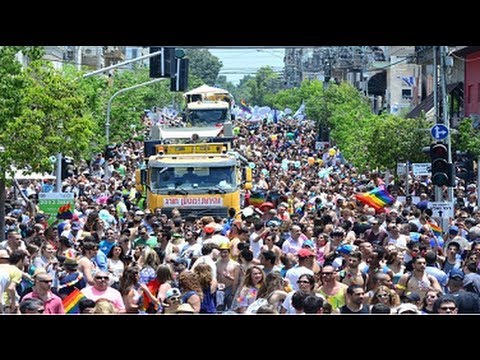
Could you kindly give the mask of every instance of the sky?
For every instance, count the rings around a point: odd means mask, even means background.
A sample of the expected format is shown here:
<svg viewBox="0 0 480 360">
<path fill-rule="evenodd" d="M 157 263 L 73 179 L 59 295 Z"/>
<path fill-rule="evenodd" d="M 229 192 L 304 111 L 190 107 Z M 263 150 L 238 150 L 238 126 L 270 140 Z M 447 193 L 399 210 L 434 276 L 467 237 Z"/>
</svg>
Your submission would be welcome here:
<svg viewBox="0 0 480 360">
<path fill-rule="evenodd" d="M 266 66 L 270 66 L 276 71 L 282 71 L 284 66 L 284 57 L 285 49 L 273 48 L 245 48 L 243 49 L 236 48 L 232 49 L 209 49 L 210 53 L 218 57 L 223 64 L 223 66 L 220 71 L 219 75 L 226 75 L 228 81 L 232 82 L 236 86 L 244 76 L 249 74 L 252 75 L 260 68 Z"/>
</svg>

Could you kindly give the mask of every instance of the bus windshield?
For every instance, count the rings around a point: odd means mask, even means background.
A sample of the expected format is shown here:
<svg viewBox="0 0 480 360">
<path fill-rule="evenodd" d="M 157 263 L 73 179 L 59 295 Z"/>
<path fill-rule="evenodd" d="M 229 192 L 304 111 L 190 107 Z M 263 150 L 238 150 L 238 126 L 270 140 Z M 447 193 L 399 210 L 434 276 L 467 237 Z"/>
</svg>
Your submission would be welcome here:
<svg viewBox="0 0 480 360">
<path fill-rule="evenodd" d="M 214 126 L 218 124 L 222 124 L 228 120 L 227 116 L 228 116 L 228 109 L 204 109 L 200 110 L 194 109 L 196 110 L 189 110 L 188 122 L 192 125 L 190 126 L 199 127 Z"/>
<path fill-rule="evenodd" d="M 153 168 L 151 174 L 151 186 L 152 190 L 166 190 L 183 189 L 187 190 L 202 189 L 204 190 L 213 187 L 217 187 L 226 191 L 232 191 L 237 187 L 234 166 L 225 166 L 223 167 L 165 167 Z"/>
</svg>

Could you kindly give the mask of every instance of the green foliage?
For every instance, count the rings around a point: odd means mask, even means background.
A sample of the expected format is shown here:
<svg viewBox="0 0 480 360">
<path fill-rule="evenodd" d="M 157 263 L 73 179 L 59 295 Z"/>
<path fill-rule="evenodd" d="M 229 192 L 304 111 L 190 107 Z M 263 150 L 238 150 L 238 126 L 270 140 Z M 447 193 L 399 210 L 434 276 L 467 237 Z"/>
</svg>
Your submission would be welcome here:
<svg viewBox="0 0 480 360">
<path fill-rule="evenodd" d="M 389 115 L 380 116 L 372 114 L 368 100 L 362 93 L 347 83 L 331 84 L 325 90 L 322 82 L 314 81 L 304 81 L 299 88 L 294 88 L 281 91 L 270 97 L 273 106 L 280 109 L 288 107 L 295 111 L 305 100 L 307 117 L 316 121 L 319 126 L 326 126 L 330 128 L 330 135 L 333 142 L 338 145 L 346 159 L 361 169 L 378 167 L 382 169 L 394 169 L 398 161 L 405 161 L 422 162 L 427 161 L 426 155 L 422 152 L 422 148 L 430 143 L 428 130 L 431 126 L 425 119 L 406 119 Z"/>
<path fill-rule="evenodd" d="M 469 118 L 465 118 L 459 123 L 458 130 L 458 134 L 454 137 L 457 150 L 470 152 L 473 155 L 477 157 L 480 156 L 480 131 L 478 128 L 474 128 L 474 121 Z"/>
<path fill-rule="evenodd" d="M 428 161 L 427 155 L 422 152 L 422 148 L 426 146 L 430 143 L 430 137 L 427 130 L 432 126 L 428 122 L 423 119 L 407 119 L 392 115 L 384 115 L 380 116 L 375 116 L 375 120 L 368 135 L 369 139 L 367 147 L 369 156 L 373 165 L 383 169 L 394 169 L 397 162 L 405 162 L 408 160 L 412 162 L 424 162 Z"/>
<path fill-rule="evenodd" d="M 138 136 L 143 133 L 143 125 L 141 121 L 141 117 L 144 109 L 152 108 L 156 106 L 162 107 L 173 102 L 180 104 L 182 101 L 182 94 L 178 93 L 170 92 L 170 79 L 166 79 L 156 83 L 128 91 L 117 96 L 112 102 L 110 120 L 110 142 L 115 143 L 122 142 L 130 138 Z M 105 126 L 107 106 L 108 99 L 119 90 L 150 81 L 148 69 L 135 67 L 133 71 L 124 71 L 115 73 L 113 82 L 113 86 L 107 88 L 103 112 L 103 118 L 99 120 L 99 125 L 102 130 L 101 134 L 105 134 Z"/>
<path fill-rule="evenodd" d="M 260 105 L 258 106 L 268 105 L 272 105 L 272 103 L 268 103 L 274 99 L 270 98 L 266 95 L 275 93 L 279 91 L 281 87 L 281 81 L 279 75 L 273 71 L 272 67 L 261 67 L 256 73 L 255 77 L 251 79 L 247 80 L 246 84 L 250 97 L 249 102 L 254 105 Z"/>
<path fill-rule="evenodd" d="M 88 155 L 91 141 L 96 132 L 95 124 L 85 98 L 79 90 L 79 82 L 77 78 L 68 77 L 53 68 L 50 63 L 40 60 L 36 60 L 31 62 L 21 75 L 23 86 L 19 112 L 5 124 L 4 130 L 0 137 L 0 141 L 5 147 L 5 157 L 11 161 L 17 168 L 28 169 L 35 172 L 42 172 L 51 171 L 52 166 L 48 158 L 59 153 L 77 158 Z"/>
<path fill-rule="evenodd" d="M 15 55 L 23 48 L 19 47 L 1 47 L 0 50 L 0 130 L 3 130 L 7 124 L 9 120 L 20 114 L 21 110 L 21 100 L 23 96 L 23 90 L 26 85 L 25 79 L 22 75 L 22 71 L 21 64 L 15 59 Z"/>
<path fill-rule="evenodd" d="M 236 87 L 230 82 L 228 82 L 225 75 L 222 75 L 218 76 L 216 83 L 219 87 L 228 91 L 235 97 L 234 92 L 236 91 Z"/>
<path fill-rule="evenodd" d="M 223 65 L 219 58 L 213 55 L 206 49 L 187 49 L 185 52 L 187 57 L 189 58 L 189 77 L 192 76 L 200 79 L 200 85 L 204 83 L 211 86 L 215 85 L 218 75 L 220 70 Z M 192 84 L 191 84 L 193 89 L 198 85 Z"/>
</svg>

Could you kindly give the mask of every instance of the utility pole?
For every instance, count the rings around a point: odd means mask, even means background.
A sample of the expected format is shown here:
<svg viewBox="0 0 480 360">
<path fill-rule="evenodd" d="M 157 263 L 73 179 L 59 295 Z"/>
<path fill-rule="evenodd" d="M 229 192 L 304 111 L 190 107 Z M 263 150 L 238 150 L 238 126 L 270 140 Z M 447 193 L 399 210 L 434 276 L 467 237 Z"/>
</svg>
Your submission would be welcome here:
<svg viewBox="0 0 480 360">
<path fill-rule="evenodd" d="M 82 60 L 82 46 L 76 46 L 78 47 L 74 47 L 74 61 L 76 66 L 76 70 L 79 71 L 81 70 Z"/>
<path fill-rule="evenodd" d="M 433 59 L 434 81 L 434 109 L 435 123 L 438 124 L 442 123 L 440 116 L 440 105 L 438 100 L 439 98 L 438 94 L 439 86 L 439 82 L 437 58 L 437 54 L 438 48 L 437 46 L 433 46 Z M 434 192 L 435 190 L 435 202 L 440 202 L 443 200 L 442 191 L 442 187 L 435 185 Z"/>
<path fill-rule="evenodd" d="M 83 78 L 88 78 L 88 77 L 103 73 L 109 70 L 117 68 L 127 64 L 135 62 L 149 58 L 162 54 L 162 51 L 159 51 L 128 60 L 100 69 L 94 71 L 83 75 Z"/>
<path fill-rule="evenodd" d="M 57 153 L 56 158 L 57 163 L 56 166 L 56 181 L 55 192 L 56 192 L 60 193 L 62 189 L 62 181 L 61 177 L 62 173 L 62 153 Z"/>
<path fill-rule="evenodd" d="M 446 83 L 446 51 L 445 46 L 441 46 L 440 49 L 441 83 L 442 93 L 442 115 L 444 124 L 450 132 L 450 121 L 448 111 L 449 108 L 448 103 L 448 97 Z M 449 134 L 446 140 L 447 144 L 448 154 L 448 163 L 452 165 L 451 135 Z M 452 186 L 447 186 L 448 196 L 448 201 L 454 202 L 454 192 Z M 454 178 L 455 176 L 455 170 L 454 172 Z"/>
</svg>

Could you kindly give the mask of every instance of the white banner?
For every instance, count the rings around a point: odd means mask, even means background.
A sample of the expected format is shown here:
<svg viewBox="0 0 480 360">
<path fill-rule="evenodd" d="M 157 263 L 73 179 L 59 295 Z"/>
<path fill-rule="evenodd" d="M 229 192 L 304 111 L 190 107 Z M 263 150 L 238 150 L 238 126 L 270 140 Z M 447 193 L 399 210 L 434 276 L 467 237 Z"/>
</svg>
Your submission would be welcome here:
<svg viewBox="0 0 480 360">
<path fill-rule="evenodd" d="M 184 197 L 180 198 L 164 198 L 163 205 L 165 207 L 212 207 L 223 206 L 223 198 L 219 197 Z"/>
</svg>

